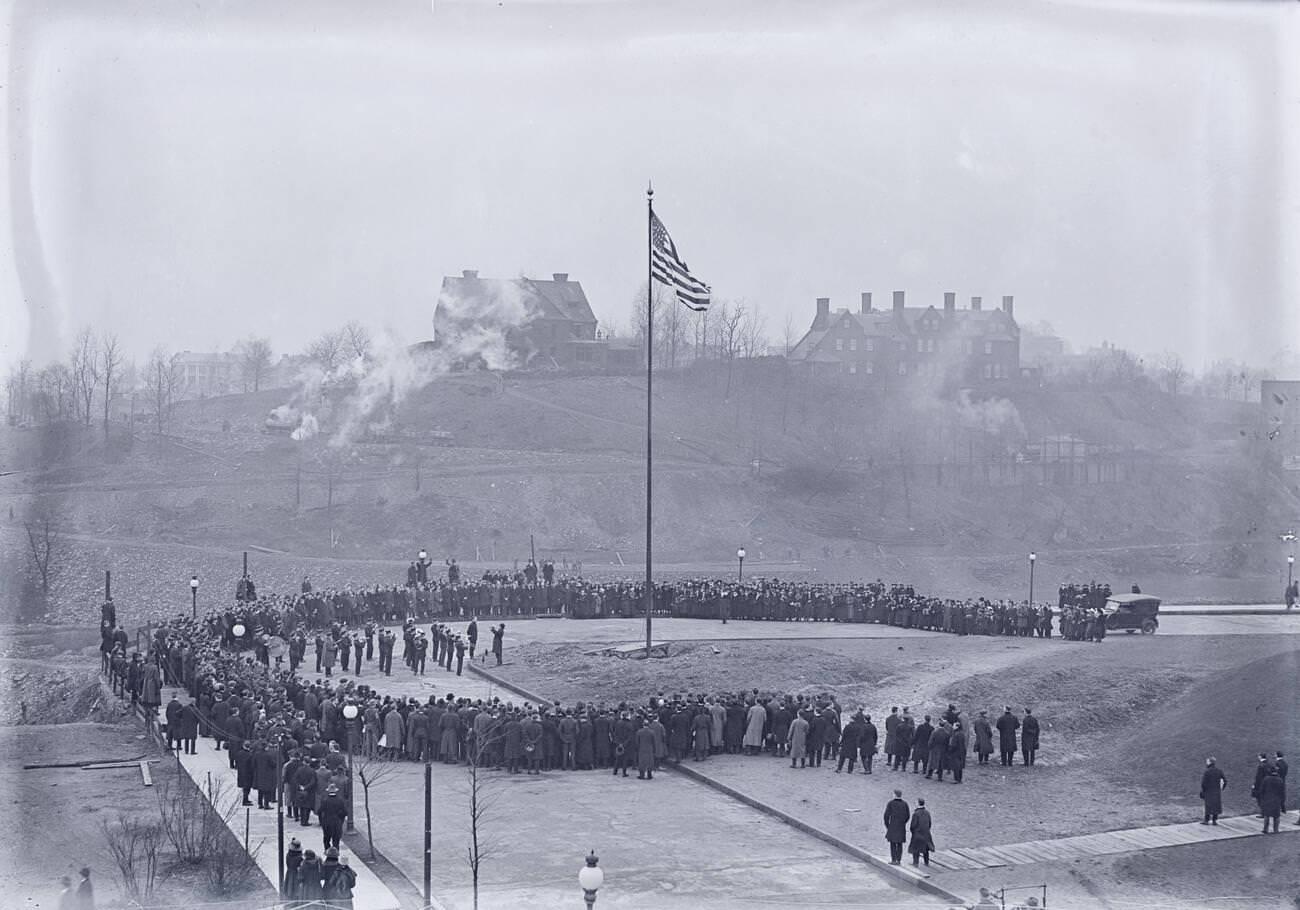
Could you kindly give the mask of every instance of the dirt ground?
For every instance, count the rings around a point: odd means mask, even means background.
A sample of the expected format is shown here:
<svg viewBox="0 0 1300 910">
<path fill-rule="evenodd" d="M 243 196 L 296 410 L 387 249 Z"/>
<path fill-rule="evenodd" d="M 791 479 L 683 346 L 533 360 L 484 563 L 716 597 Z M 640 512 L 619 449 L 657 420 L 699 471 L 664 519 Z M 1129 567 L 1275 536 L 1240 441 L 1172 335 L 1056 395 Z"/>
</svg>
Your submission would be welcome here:
<svg viewBox="0 0 1300 910">
<path fill-rule="evenodd" d="M 1043 724 L 1043 747 L 1035 768 L 970 765 L 961 787 L 877 768 L 875 775 L 835 776 L 832 766 L 796 771 L 777 758 L 714 757 L 694 768 L 864 847 L 882 853 L 878 814 L 896 786 L 910 799 L 927 797 L 939 847 L 989 845 L 1188 820 L 1199 816 L 1198 783 L 1205 755 L 1216 754 L 1230 781 L 1224 804 L 1229 815 L 1254 812 L 1248 794 L 1256 753 L 1265 749 L 1300 754 L 1300 727 L 1293 710 L 1300 655 L 1294 639 L 1259 636 L 1221 637 L 1116 638 L 1096 645 L 1022 639 L 931 638 L 922 640 L 869 640 L 698 643 L 678 649 L 669 660 L 628 661 L 584 655 L 572 646 L 522 644 L 502 675 L 558 700 L 644 701 L 647 694 L 740 691 L 834 693 L 844 706 L 862 705 L 880 723 L 892 705 L 909 705 L 915 714 L 936 714 L 953 701 L 969 717 L 984 708 L 994 720 L 1004 705 L 1033 708 Z M 1217 893 L 1264 897 L 1300 893 L 1300 862 L 1287 862 L 1285 848 L 1254 844 L 1167 850 L 1074 864 L 1060 886 L 1112 899 L 1138 888 L 1196 897 Z M 972 893 L 987 882 L 977 874 L 953 878 L 953 890 Z M 1223 878 L 1206 872 L 1205 858 L 1238 860 Z M 1047 870 L 1033 866 L 1015 875 L 1040 878 Z"/>
</svg>

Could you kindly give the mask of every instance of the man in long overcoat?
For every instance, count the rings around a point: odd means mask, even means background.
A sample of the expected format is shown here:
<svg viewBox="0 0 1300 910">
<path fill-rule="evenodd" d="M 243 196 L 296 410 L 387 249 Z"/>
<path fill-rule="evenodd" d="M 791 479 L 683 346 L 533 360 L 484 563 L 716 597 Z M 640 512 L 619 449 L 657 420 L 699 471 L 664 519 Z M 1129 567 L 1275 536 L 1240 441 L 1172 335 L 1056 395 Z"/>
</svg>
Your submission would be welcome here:
<svg viewBox="0 0 1300 910">
<path fill-rule="evenodd" d="M 930 853 L 936 849 L 934 843 L 932 835 L 932 819 L 923 799 L 918 799 L 918 807 L 912 815 L 909 826 L 911 834 L 909 849 L 912 859 L 912 865 L 918 865 L 918 860 L 923 858 L 925 865 L 929 866 Z"/>
<path fill-rule="evenodd" d="M 967 742 L 965 733 L 960 722 L 954 724 L 949 737 L 945 759 L 948 769 L 952 772 L 954 783 L 960 784 L 962 782 L 967 750 Z"/>
<path fill-rule="evenodd" d="M 763 746 L 764 729 L 767 718 L 767 713 L 764 707 L 758 703 L 754 703 L 748 708 L 746 727 L 742 743 L 746 754 L 758 754 Z"/>
<path fill-rule="evenodd" d="M 792 768 L 799 767 L 806 767 L 807 761 L 806 749 L 809 724 L 803 713 L 798 713 L 791 722 L 788 730 L 787 739 Z"/>
<path fill-rule="evenodd" d="M 1226 775 L 1218 768 L 1214 757 L 1208 757 L 1206 761 L 1206 768 L 1202 775 L 1200 791 L 1200 797 L 1204 802 L 1204 818 L 1200 824 L 1208 824 L 1217 825 L 1217 820 L 1222 811 L 1222 792 L 1226 787 Z"/>
<path fill-rule="evenodd" d="M 1017 746 L 1016 739 L 1016 733 L 1020 726 L 1020 721 L 1012 712 L 1008 705 L 996 723 L 1000 738 L 1001 764 L 1005 766 L 1012 766 Z"/>
<path fill-rule="evenodd" d="M 648 725 L 643 725 L 635 732 L 635 743 L 638 773 L 638 779 L 648 780 L 653 778 L 653 772 L 656 760 L 655 751 L 655 735 Z"/>
<path fill-rule="evenodd" d="M 1261 812 L 1264 817 L 1264 834 L 1269 833 L 1270 821 L 1272 824 L 1272 832 L 1277 833 L 1281 813 L 1285 810 L 1285 785 L 1275 765 L 1271 766 L 1259 786 L 1259 803 Z"/>
<path fill-rule="evenodd" d="M 923 722 L 916 727 L 913 735 L 911 752 L 912 772 L 916 773 L 928 769 L 929 740 L 934 730 L 930 715 L 924 715 Z"/>
<path fill-rule="evenodd" d="M 993 750 L 993 734 L 992 727 L 987 718 L 987 711 L 980 710 L 978 718 L 974 722 L 975 749 L 979 764 L 983 765 L 988 763 L 988 758 Z"/>
<path fill-rule="evenodd" d="M 1023 764 L 1031 767 L 1035 761 L 1036 752 L 1039 746 L 1040 728 L 1038 719 L 1032 715 L 1031 709 L 1025 708 L 1025 716 L 1021 725 L 1021 747 Z"/>
<path fill-rule="evenodd" d="M 886 806 L 883 818 L 886 831 L 886 839 L 890 847 L 890 864 L 898 866 L 901 862 L 904 844 L 907 840 L 908 829 L 907 827 L 910 816 L 910 807 L 902 798 L 902 790 L 894 789 L 894 797 Z"/>
<path fill-rule="evenodd" d="M 874 757 L 878 750 L 878 730 L 872 722 L 870 715 L 866 715 L 864 725 L 859 744 L 859 752 L 866 774 L 872 774 Z"/>
<path fill-rule="evenodd" d="M 948 743 L 951 732 L 947 723 L 941 721 L 939 726 L 933 731 L 930 738 L 929 764 L 925 777 L 930 778 L 937 773 L 939 782 L 943 780 L 944 771 L 948 769 L 945 765 Z"/>
</svg>

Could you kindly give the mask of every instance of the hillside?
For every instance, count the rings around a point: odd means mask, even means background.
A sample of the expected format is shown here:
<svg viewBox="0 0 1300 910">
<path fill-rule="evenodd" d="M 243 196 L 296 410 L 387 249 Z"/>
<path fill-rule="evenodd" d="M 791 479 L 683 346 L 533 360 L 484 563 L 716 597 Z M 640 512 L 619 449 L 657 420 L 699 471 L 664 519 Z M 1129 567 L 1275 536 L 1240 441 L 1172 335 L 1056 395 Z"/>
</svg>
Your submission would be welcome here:
<svg viewBox="0 0 1300 910">
<path fill-rule="evenodd" d="M 735 368 L 728 397 L 726 366 L 658 374 L 655 387 L 656 559 L 668 571 L 686 564 L 732 570 L 736 545 L 749 548 L 748 572 L 780 561 L 829 578 L 867 575 L 909 579 L 934 591 L 1023 597 L 1026 551 L 1037 549 L 1040 597 L 1066 579 L 1142 580 L 1144 587 L 1178 598 L 1275 599 L 1286 572 L 1276 534 L 1300 516 L 1298 494 L 1258 451 L 1252 405 L 1165 395 L 1145 386 L 1123 388 L 1084 384 L 1008 388 L 1000 399 L 949 399 L 919 390 L 892 397 L 793 380 L 780 362 L 758 361 Z M 5 430 L 0 453 L 16 473 L 0 479 L 0 494 L 15 513 L 6 533 L 6 601 L 18 597 L 23 520 L 37 493 L 60 506 L 65 530 L 79 535 L 70 575 L 94 579 L 115 548 L 252 549 L 283 563 L 286 580 L 299 573 L 298 557 L 357 560 L 358 582 L 392 579 L 419 546 L 475 563 L 527 558 L 531 534 L 540 555 L 618 574 L 644 559 L 644 378 L 452 374 L 411 394 L 390 411 L 381 438 L 330 446 L 331 425 L 305 443 L 262 431 L 265 414 L 291 397 L 281 391 L 185 403 L 165 440 L 141 427 L 106 450 L 98 431 Z M 1075 436 L 1092 446 L 1087 464 L 1053 458 L 1052 441 Z"/>
</svg>

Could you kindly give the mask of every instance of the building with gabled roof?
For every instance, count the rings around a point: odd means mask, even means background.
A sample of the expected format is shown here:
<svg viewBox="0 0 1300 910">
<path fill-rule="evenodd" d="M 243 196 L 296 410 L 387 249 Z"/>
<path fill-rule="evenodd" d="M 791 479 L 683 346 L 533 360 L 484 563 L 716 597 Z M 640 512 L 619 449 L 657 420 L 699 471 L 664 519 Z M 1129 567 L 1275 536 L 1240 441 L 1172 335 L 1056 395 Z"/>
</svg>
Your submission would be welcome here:
<svg viewBox="0 0 1300 910">
<path fill-rule="evenodd" d="M 574 364 L 579 342 L 597 341 L 597 320 L 580 283 L 570 280 L 567 273 L 553 273 L 550 279 L 519 278 L 513 279 L 480 278 L 476 270 L 466 270 L 459 276 L 444 276 L 434 316 L 434 344 L 440 344 L 470 332 L 501 331 L 522 365 L 564 367 Z"/>
<path fill-rule="evenodd" d="M 972 297 L 969 309 L 957 310 L 955 293 L 945 293 L 942 306 L 907 307 L 903 290 L 894 292 L 890 310 L 875 309 L 870 292 L 863 292 L 859 311 L 831 310 L 829 298 L 818 298 L 813 324 L 787 357 L 814 375 L 855 377 L 882 385 L 898 384 L 915 377 L 964 386 L 1019 378 L 1019 328 L 1014 317 L 1014 299 L 1004 295 L 1001 309 L 983 309 L 981 297 Z"/>
</svg>

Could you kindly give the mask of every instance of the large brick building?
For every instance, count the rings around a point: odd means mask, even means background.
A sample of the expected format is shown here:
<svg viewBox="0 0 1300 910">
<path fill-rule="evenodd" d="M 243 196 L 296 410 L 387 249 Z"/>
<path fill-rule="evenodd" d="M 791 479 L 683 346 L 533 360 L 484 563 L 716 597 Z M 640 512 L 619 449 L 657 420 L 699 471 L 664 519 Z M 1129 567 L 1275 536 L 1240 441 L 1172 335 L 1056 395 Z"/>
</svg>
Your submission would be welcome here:
<svg viewBox="0 0 1300 910">
<path fill-rule="evenodd" d="M 434 344 L 446 343 L 457 337 L 485 331 L 502 331 L 523 366 L 570 366 L 579 361 L 581 355 L 591 357 L 597 345 L 597 320 L 580 283 L 570 280 L 567 273 L 554 273 L 550 280 L 529 278 L 503 279 L 480 278 L 476 270 L 464 270 L 461 276 L 444 276 L 434 316 Z"/>
<path fill-rule="evenodd" d="M 875 309 L 870 292 L 863 292 L 859 311 L 831 310 L 829 298 L 817 298 L 815 317 L 809 330 L 790 353 L 789 360 L 815 375 L 853 377 L 880 384 L 896 384 L 917 376 L 964 386 L 1014 379 L 1020 375 L 1020 331 L 1014 317 L 1014 298 L 1004 295 L 1000 309 L 984 309 L 981 298 L 972 296 L 969 309 L 957 309 L 955 293 L 945 293 L 941 307 L 907 307 L 903 291 L 894 291 L 891 309 Z"/>
</svg>

